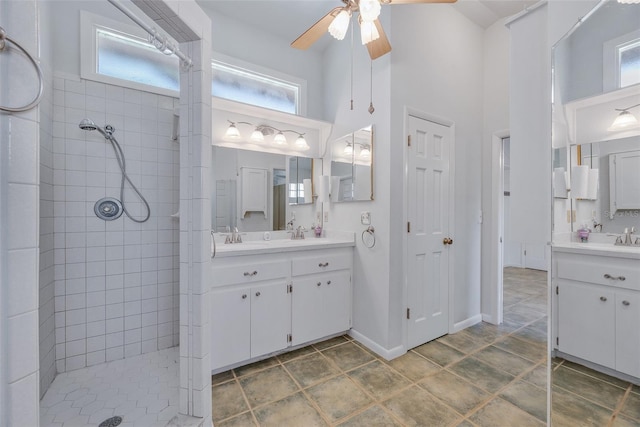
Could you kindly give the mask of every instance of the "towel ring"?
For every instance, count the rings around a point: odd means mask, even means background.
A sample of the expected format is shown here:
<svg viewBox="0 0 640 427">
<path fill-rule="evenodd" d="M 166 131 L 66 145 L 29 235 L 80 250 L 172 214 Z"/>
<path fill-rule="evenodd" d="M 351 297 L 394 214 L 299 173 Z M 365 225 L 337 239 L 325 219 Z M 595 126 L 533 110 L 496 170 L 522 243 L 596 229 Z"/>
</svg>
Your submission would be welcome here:
<svg viewBox="0 0 640 427">
<path fill-rule="evenodd" d="M 43 76 L 42 69 L 32 56 L 21 46 L 15 41 L 6 35 L 6 31 L 0 26 L 0 52 L 5 50 L 6 44 L 6 40 L 10 42 L 23 53 L 25 54 L 34 66 L 38 75 L 39 83 L 38 93 L 34 99 L 27 105 L 20 107 L 8 107 L 0 106 L 0 111 L 9 112 L 21 112 L 29 110 L 38 105 L 43 94 L 44 87 L 43 82 Z"/>
<path fill-rule="evenodd" d="M 375 230 L 373 226 L 369 226 L 367 229 L 362 232 L 362 236 L 361 237 L 362 241 L 367 248 L 372 248 L 375 246 L 376 240 L 374 232 Z"/>
</svg>

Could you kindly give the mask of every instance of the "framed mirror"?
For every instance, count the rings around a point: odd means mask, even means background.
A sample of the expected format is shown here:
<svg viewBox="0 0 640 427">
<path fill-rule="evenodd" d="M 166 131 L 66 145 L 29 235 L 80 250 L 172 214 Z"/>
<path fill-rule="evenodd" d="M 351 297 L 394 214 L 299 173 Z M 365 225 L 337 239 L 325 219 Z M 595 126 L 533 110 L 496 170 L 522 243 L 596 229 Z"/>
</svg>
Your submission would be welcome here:
<svg viewBox="0 0 640 427">
<path fill-rule="evenodd" d="M 374 199 L 373 186 L 374 131 L 373 124 L 336 139 L 331 144 L 331 202 L 366 201 Z"/>
</svg>

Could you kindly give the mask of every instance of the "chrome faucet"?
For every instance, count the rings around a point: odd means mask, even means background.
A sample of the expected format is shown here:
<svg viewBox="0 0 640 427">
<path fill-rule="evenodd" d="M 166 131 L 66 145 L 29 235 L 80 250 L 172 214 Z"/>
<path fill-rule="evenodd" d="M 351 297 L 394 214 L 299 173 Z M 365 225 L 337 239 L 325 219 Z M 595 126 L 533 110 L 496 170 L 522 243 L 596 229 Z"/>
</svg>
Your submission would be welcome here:
<svg viewBox="0 0 640 427">
<path fill-rule="evenodd" d="M 306 229 L 302 226 L 298 226 L 296 230 L 294 231 L 289 231 L 291 234 L 291 239 L 294 240 L 305 239 L 304 232 Z"/>
<path fill-rule="evenodd" d="M 623 234 L 624 242 L 621 235 L 616 238 L 615 245 L 628 246 L 633 246 L 637 245 L 640 246 L 640 237 L 637 237 L 633 242 L 633 236 L 636 232 L 636 228 L 634 227 L 629 228 L 625 228 Z"/>
<path fill-rule="evenodd" d="M 288 230 L 293 230 L 294 228 L 294 218 L 292 218 L 288 223 L 287 221 L 286 228 Z"/>
<path fill-rule="evenodd" d="M 233 234 L 232 232 L 231 238 L 231 242 L 234 243 L 242 243 L 241 235 L 240 234 L 237 227 L 234 227 Z"/>
</svg>

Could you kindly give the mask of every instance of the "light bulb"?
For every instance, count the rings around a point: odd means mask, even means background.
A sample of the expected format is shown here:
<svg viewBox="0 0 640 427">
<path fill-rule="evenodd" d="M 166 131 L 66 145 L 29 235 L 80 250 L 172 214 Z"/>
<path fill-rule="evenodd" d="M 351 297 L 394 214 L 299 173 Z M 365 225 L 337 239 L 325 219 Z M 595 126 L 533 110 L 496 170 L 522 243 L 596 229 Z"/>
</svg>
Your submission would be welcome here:
<svg viewBox="0 0 640 427">
<path fill-rule="evenodd" d="M 608 130 L 611 131 L 617 131 L 626 129 L 632 127 L 637 126 L 638 122 L 635 116 L 628 111 L 624 109 L 616 118 L 613 123 Z"/>
<path fill-rule="evenodd" d="M 343 9 L 338 14 L 334 19 L 329 26 L 328 30 L 331 35 L 335 38 L 339 40 L 343 40 L 347 32 L 351 15 L 350 11 Z"/>
<path fill-rule="evenodd" d="M 274 141 L 273 139 L 274 144 L 279 145 L 286 145 L 287 143 L 286 137 L 284 136 L 282 132 L 278 132 L 274 137 Z"/>
<path fill-rule="evenodd" d="M 640 0 L 618 0 L 618 3 L 625 4 L 636 4 L 640 3 Z"/>
<path fill-rule="evenodd" d="M 364 45 L 378 39 L 380 36 L 376 26 L 374 22 L 370 22 L 362 21 L 360 24 L 361 36 L 361 40 L 363 45 Z"/>
<path fill-rule="evenodd" d="M 349 155 L 351 155 L 353 152 L 353 147 L 351 143 L 347 143 L 347 144 L 344 149 L 344 154 Z"/>
<path fill-rule="evenodd" d="M 360 156 L 363 158 L 369 158 L 371 154 L 370 149 L 368 145 L 364 145 L 366 146 L 363 146 L 360 152 Z"/>
<path fill-rule="evenodd" d="M 225 136 L 226 138 L 231 139 L 240 139 L 241 135 L 238 129 L 235 125 L 235 123 L 231 122 L 231 123 L 226 131 Z"/>
<path fill-rule="evenodd" d="M 254 142 L 264 142 L 264 135 L 260 130 L 256 129 L 252 132 L 250 139 Z"/>
<path fill-rule="evenodd" d="M 295 147 L 300 150 L 307 150 L 310 148 L 303 135 L 299 135 L 295 142 Z"/>
<path fill-rule="evenodd" d="M 365 22 L 372 22 L 378 18 L 381 10 L 381 6 L 379 0 L 360 0 L 359 5 L 359 9 L 360 15 Z"/>
</svg>

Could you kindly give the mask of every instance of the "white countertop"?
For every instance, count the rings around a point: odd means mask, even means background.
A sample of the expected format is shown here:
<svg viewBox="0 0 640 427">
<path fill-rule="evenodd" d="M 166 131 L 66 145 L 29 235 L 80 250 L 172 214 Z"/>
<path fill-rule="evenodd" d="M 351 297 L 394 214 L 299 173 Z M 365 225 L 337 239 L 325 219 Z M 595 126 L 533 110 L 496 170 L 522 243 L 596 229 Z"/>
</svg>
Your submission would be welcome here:
<svg viewBox="0 0 640 427">
<path fill-rule="evenodd" d="M 640 259 L 640 246 L 617 246 L 611 243 L 599 243 L 589 242 L 585 243 L 579 242 L 554 242 L 552 245 L 553 251 L 559 252 L 576 253 L 612 257 Z"/>
<path fill-rule="evenodd" d="M 229 257 L 247 255 L 268 254 L 306 250 L 338 248 L 339 247 L 350 247 L 355 246 L 355 234 L 350 232 L 331 232 L 328 236 L 318 238 L 314 237 L 312 233 L 307 232 L 304 239 L 293 240 L 286 234 L 280 234 L 283 232 L 270 232 L 271 240 L 258 239 L 254 237 L 258 235 L 263 237 L 264 233 L 249 233 L 242 235 L 243 243 L 223 244 L 216 238 L 216 254 L 215 258 Z"/>
</svg>

